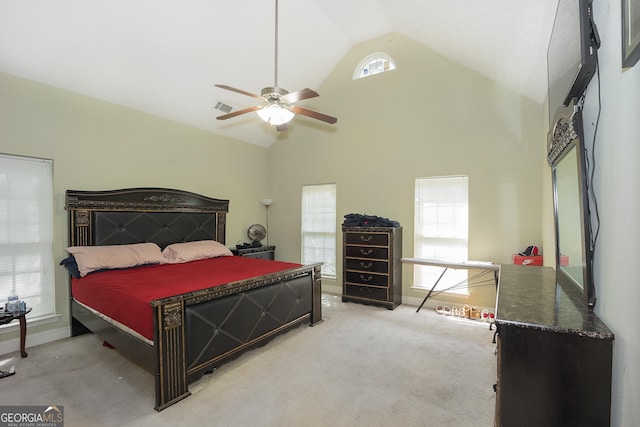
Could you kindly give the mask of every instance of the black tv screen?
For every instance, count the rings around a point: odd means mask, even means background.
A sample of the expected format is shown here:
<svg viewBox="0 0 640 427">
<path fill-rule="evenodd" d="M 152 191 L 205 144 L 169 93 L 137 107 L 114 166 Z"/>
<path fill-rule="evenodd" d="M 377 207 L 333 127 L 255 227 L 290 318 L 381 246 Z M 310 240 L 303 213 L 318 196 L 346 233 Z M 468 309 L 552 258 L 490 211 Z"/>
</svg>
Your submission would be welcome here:
<svg viewBox="0 0 640 427">
<path fill-rule="evenodd" d="M 592 14 L 592 0 L 559 0 L 549 45 L 547 54 L 548 80 L 549 122 L 552 128 L 558 113 L 568 117 L 571 113 L 573 101 L 581 97 L 594 74 L 596 69 L 596 52 L 599 42 L 597 32 L 593 23 Z"/>
</svg>

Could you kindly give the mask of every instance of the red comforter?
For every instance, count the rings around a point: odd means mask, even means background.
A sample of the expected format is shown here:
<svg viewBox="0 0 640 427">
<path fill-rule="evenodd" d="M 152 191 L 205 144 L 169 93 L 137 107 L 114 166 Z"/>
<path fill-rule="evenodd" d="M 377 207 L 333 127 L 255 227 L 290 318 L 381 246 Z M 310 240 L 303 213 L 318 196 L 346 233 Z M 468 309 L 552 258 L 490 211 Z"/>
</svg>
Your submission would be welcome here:
<svg viewBox="0 0 640 427">
<path fill-rule="evenodd" d="M 74 299 L 100 312 L 114 320 L 136 331 L 149 340 L 153 340 L 153 313 L 151 301 L 213 287 L 266 274 L 299 267 L 299 264 L 234 256 L 226 256 L 178 264 L 151 265 L 127 269 L 105 271 L 92 273 L 82 278 L 72 280 L 72 290 Z"/>
</svg>

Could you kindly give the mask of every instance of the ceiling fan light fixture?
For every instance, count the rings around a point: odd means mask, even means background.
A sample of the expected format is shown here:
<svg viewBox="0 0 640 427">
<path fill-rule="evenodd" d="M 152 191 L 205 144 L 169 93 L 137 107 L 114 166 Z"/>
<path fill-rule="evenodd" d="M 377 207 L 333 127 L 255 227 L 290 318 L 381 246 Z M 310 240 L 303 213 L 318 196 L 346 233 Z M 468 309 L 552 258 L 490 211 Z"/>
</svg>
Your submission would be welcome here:
<svg viewBox="0 0 640 427">
<path fill-rule="evenodd" d="M 285 124 L 292 120 L 295 114 L 286 108 L 283 107 L 277 103 L 270 103 L 269 105 L 257 111 L 257 113 L 262 120 L 271 125 L 274 126 Z"/>
</svg>

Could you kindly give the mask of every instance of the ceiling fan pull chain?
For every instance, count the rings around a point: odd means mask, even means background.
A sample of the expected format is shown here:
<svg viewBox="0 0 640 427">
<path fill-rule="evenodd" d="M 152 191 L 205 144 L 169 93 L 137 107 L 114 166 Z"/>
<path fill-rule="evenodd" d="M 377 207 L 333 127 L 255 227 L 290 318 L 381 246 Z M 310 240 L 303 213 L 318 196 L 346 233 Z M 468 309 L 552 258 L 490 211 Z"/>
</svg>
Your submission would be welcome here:
<svg viewBox="0 0 640 427">
<path fill-rule="evenodd" d="M 274 87 L 278 87 L 278 0 L 275 0 L 275 62 L 275 69 L 274 76 L 275 74 L 274 83 Z"/>
</svg>

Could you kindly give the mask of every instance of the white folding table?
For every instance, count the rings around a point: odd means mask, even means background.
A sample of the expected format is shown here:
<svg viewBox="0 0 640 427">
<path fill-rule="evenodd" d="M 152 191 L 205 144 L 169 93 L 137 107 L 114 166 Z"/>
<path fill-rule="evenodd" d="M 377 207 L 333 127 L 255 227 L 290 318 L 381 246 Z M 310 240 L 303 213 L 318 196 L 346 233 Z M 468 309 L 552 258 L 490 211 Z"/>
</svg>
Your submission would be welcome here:
<svg viewBox="0 0 640 427">
<path fill-rule="evenodd" d="M 495 283 L 497 287 L 498 281 L 500 265 L 492 262 L 474 261 L 454 261 L 433 259 L 413 258 L 402 258 L 400 262 L 415 264 L 440 267 L 444 267 L 443 271 L 419 306 L 416 312 L 419 312 L 422 307 L 433 292 L 445 273 L 449 269 L 477 269 L 490 271 L 494 271 Z"/>
</svg>

